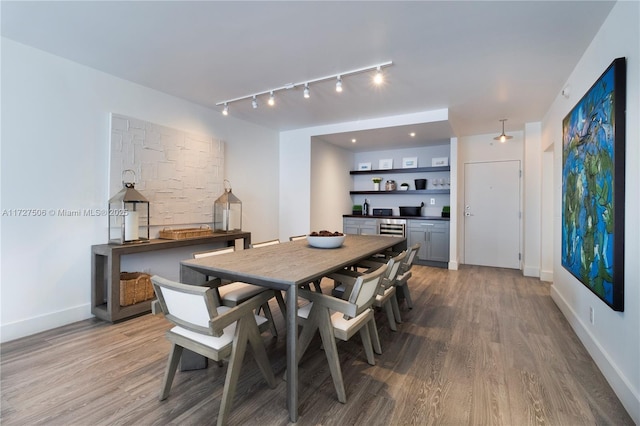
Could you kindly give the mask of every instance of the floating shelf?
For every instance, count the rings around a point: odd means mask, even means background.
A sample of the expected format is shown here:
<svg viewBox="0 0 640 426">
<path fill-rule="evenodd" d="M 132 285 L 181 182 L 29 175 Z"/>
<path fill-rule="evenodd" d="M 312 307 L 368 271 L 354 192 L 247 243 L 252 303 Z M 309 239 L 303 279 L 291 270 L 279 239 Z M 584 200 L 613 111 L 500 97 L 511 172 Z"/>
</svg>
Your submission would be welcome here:
<svg viewBox="0 0 640 426">
<path fill-rule="evenodd" d="M 450 166 L 442 166 L 438 167 L 427 167 L 411 168 L 391 169 L 371 170 L 359 171 L 361 170 L 354 171 L 350 171 L 350 175 L 358 175 L 381 174 L 414 173 L 439 172 L 450 171 Z"/>
<path fill-rule="evenodd" d="M 377 191 L 372 190 L 370 191 L 350 191 L 350 194 L 379 195 L 391 194 L 395 195 L 404 194 L 414 194 L 412 195 L 421 194 L 450 194 L 450 189 L 429 189 L 427 190 L 408 190 L 400 191 L 402 190 L 390 191 L 381 191 L 383 190 Z"/>
</svg>

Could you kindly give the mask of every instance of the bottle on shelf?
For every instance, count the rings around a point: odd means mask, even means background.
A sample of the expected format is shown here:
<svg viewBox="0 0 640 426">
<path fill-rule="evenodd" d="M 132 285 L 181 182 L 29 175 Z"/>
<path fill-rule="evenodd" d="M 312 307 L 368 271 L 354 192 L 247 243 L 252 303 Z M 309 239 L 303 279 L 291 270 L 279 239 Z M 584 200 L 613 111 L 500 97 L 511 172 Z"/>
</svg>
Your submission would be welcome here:
<svg viewBox="0 0 640 426">
<path fill-rule="evenodd" d="M 364 216 L 368 216 L 369 212 L 369 205 L 367 199 L 364 200 L 363 209 L 363 214 Z"/>
</svg>

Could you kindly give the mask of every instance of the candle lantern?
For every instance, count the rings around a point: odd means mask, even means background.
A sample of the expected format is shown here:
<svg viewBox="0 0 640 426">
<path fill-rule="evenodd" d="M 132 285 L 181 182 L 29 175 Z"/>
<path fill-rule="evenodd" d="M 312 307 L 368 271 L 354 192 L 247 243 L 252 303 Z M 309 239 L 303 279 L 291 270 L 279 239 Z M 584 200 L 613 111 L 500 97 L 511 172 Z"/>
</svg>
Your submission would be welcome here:
<svg viewBox="0 0 640 426">
<path fill-rule="evenodd" d="M 224 180 L 224 193 L 214 202 L 214 230 L 217 232 L 237 232 L 241 231 L 242 219 L 242 203 L 232 192 L 230 185 L 228 180 Z"/>
<path fill-rule="evenodd" d="M 139 192 L 135 188 L 135 174 L 131 169 L 122 171 L 123 189 L 115 195 L 109 201 L 108 211 L 109 217 L 109 244 L 127 244 L 149 242 L 149 201 Z M 133 176 L 133 181 L 125 181 L 125 175 L 129 171 Z"/>
</svg>

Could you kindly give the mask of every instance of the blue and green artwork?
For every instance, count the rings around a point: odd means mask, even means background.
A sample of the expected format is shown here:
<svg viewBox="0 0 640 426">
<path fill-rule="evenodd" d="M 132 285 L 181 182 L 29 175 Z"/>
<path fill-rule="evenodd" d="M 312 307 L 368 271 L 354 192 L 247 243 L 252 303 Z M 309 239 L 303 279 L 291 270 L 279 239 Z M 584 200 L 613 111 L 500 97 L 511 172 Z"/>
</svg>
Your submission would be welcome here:
<svg viewBox="0 0 640 426">
<path fill-rule="evenodd" d="M 620 150 L 619 135 L 621 123 L 615 121 L 624 118 L 624 106 L 616 99 L 621 95 L 616 80 L 620 78 L 615 66 L 624 66 L 624 57 L 622 63 L 614 62 L 563 120 L 562 217 L 562 247 L 561 260 L 564 267 L 592 291 L 615 310 L 623 310 L 623 283 L 621 274 L 624 257 L 619 257 L 624 233 L 623 225 L 624 197 L 624 174 L 620 175 L 620 161 L 624 172 L 624 139 Z M 622 185 L 622 200 L 619 196 L 619 185 Z M 622 108 L 622 118 L 618 113 L 617 108 Z"/>
</svg>

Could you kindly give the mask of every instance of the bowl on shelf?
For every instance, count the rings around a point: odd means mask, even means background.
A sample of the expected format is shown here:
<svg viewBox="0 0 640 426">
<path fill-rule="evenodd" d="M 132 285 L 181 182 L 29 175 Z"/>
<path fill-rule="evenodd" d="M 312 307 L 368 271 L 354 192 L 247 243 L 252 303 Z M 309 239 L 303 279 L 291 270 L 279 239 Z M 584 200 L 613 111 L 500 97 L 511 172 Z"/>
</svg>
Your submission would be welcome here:
<svg viewBox="0 0 640 426">
<path fill-rule="evenodd" d="M 335 236 L 317 236 L 307 235 L 307 241 L 310 246 L 317 248 L 336 248 L 341 247 L 345 239 L 345 235 Z"/>
</svg>

